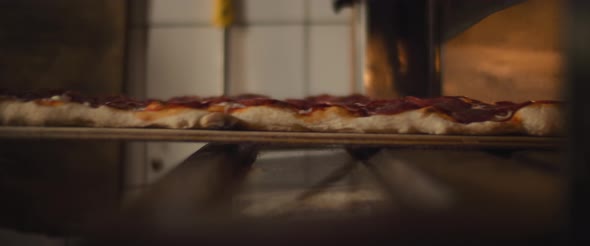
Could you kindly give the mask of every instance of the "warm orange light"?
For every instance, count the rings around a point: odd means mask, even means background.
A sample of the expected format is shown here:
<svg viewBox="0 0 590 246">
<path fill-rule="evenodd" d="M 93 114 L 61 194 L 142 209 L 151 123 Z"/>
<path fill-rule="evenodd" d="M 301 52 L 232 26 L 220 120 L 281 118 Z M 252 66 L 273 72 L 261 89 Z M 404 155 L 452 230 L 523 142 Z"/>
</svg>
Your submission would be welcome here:
<svg viewBox="0 0 590 246">
<path fill-rule="evenodd" d="M 385 41 L 382 37 L 376 34 L 372 34 L 369 38 L 366 54 L 366 60 L 364 78 L 363 83 L 367 96 L 374 98 L 393 98 L 397 96 L 393 86 L 393 75 L 390 69 L 391 65 L 386 47 L 384 43 Z"/>
</svg>

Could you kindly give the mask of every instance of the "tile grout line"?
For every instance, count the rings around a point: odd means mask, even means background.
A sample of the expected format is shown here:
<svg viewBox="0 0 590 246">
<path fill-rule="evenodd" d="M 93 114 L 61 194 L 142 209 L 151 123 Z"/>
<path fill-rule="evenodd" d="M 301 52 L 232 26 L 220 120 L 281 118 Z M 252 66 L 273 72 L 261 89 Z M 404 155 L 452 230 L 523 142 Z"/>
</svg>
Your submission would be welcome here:
<svg viewBox="0 0 590 246">
<path fill-rule="evenodd" d="M 349 23 L 346 21 L 313 21 L 309 20 L 309 16 L 306 16 L 304 21 L 267 21 L 249 22 L 245 22 L 233 23 L 232 26 L 237 27 L 242 27 L 255 26 L 264 27 L 287 26 L 294 26 L 309 25 L 313 23 L 314 26 L 348 26 Z M 214 28 L 211 23 L 205 22 L 162 22 L 160 23 L 133 23 L 129 26 L 130 30 L 142 29 L 161 28 Z"/>
<path fill-rule="evenodd" d="M 303 3 L 304 12 L 303 27 L 303 91 L 305 96 L 309 96 L 311 84 L 310 77 L 310 41 L 311 43 L 310 36 L 310 22 L 309 18 L 310 16 L 309 11 L 310 13 L 310 7 L 309 0 L 305 0 Z"/>
<path fill-rule="evenodd" d="M 231 47 L 231 26 L 223 28 L 222 33 L 222 52 L 221 57 L 222 61 L 221 65 L 222 81 L 222 92 L 224 96 L 228 96 L 232 93 L 230 67 L 231 55 L 230 51 Z"/>
<path fill-rule="evenodd" d="M 305 0 L 303 3 L 304 18 L 303 21 L 303 79 L 303 90 L 305 96 L 309 96 L 311 84 L 310 77 L 310 23 L 309 19 L 310 15 L 310 5 L 309 0 Z M 309 185 L 311 174 L 311 168 L 309 164 L 310 157 L 308 151 L 303 151 L 302 156 L 305 161 L 304 165 L 301 166 L 305 185 Z"/>
</svg>

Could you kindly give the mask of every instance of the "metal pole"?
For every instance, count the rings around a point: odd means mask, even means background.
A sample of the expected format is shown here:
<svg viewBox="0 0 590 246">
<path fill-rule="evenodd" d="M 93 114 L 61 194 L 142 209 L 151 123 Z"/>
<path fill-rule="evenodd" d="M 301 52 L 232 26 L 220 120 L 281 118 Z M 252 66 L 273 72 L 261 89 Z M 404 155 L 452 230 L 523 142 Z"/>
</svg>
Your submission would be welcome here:
<svg viewBox="0 0 590 246">
<path fill-rule="evenodd" d="M 223 95 L 229 95 L 232 93 L 231 89 L 230 66 L 230 60 L 231 32 L 231 27 L 228 26 L 223 29 L 222 40 L 223 38 L 222 57 L 222 77 L 223 91 Z"/>
<path fill-rule="evenodd" d="M 365 53 L 366 55 L 367 35 L 367 5 L 365 1 L 360 1 L 356 6 L 354 10 L 355 11 L 356 21 L 355 25 L 357 28 L 355 29 L 356 33 L 355 46 L 356 55 L 355 64 L 355 76 L 354 78 L 355 82 L 354 91 L 362 94 L 366 94 L 367 92 L 364 85 L 364 77 L 366 66 L 366 60 Z"/>
</svg>

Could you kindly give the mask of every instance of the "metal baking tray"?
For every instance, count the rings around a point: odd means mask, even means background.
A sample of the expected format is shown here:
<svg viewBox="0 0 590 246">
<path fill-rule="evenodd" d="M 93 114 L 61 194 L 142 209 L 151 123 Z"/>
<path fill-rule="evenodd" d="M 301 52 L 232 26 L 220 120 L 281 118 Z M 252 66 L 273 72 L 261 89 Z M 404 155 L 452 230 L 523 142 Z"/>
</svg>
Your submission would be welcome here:
<svg viewBox="0 0 590 246">
<path fill-rule="evenodd" d="M 561 137 L 505 136 L 472 136 L 438 135 L 400 134 L 337 133 L 295 132 L 229 131 L 209 130 L 149 129 L 121 128 L 54 127 L 24 127 L 2 126 L 0 130 L 0 139 L 23 139 L 32 140 L 55 139 L 84 140 L 105 140 L 197 142 L 220 143 L 248 143 L 278 145 L 309 146 L 310 147 L 332 145 L 368 146 L 433 147 L 468 148 L 541 149 L 556 149 L 563 145 L 565 138 Z"/>
</svg>

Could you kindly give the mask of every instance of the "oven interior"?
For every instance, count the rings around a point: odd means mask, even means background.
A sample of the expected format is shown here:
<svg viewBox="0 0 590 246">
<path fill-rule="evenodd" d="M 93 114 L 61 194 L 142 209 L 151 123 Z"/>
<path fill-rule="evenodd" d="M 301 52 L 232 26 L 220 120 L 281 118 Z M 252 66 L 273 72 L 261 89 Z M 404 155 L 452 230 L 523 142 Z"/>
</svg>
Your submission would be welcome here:
<svg viewBox="0 0 590 246">
<path fill-rule="evenodd" d="M 124 93 L 137 97 L 174 96 L 182 92 L 220 94 L 225 93 L 260 92 L 285 97 L 324 92 L 369 94 L 375 97 L 462 95 L 486 101 L 548 99 L 567 100 L 569 134 L 556 147 L 544 148 L 510 146 L 498 147 L 403 145 L 382 146 L 245 143 L 184 143 L 176 141 L 17 139 L 0 139 L 0 209 L 0 241 L 4 245 L 92 245 L 141 243 L 157 245 L 171 243 L 234 244 L 240 243 L 275 244 L 329 243 L 354 244 L 491 244 L 574 243 L 585 238 L 583 230 L 588 187 L 585 151 L 586 132 L 584 98 L 590 53 L 586 45 L 587 3 L 554 0 L 492 1 L 478 5 L 468 1 L 331 1 L 299 0 L 295 1 L 231 0 L 235 21 L 225 28 L 212 27 L 207 16 L 192 14 L 213 12 L 216 1 L 126 1 L 108 0 L 82 4 L 74 0 L 61 0 L 50 3 L 35 1 L 7 2 L 0 12 L 0 43 L 7 56 L 0 58 L 1 87 L 24 89 L 63 87 L 93 94 Z M 300 44 L 300 57 L 284 51 L 287 42 Z M 197 66 L 217 71 L 214 76 L 191 72 Z M 258 56 L 261 50 L 276 46 L 278 54 Z M 205 57 L 202 61 L 182 58 L 186 52 Z M 288 17 L 301 12 L 304 18 Z M 313 35 L 327 38 L 320 42 Z M 187 21 L 177 16 L 188 15 Z"/>
</svg>

